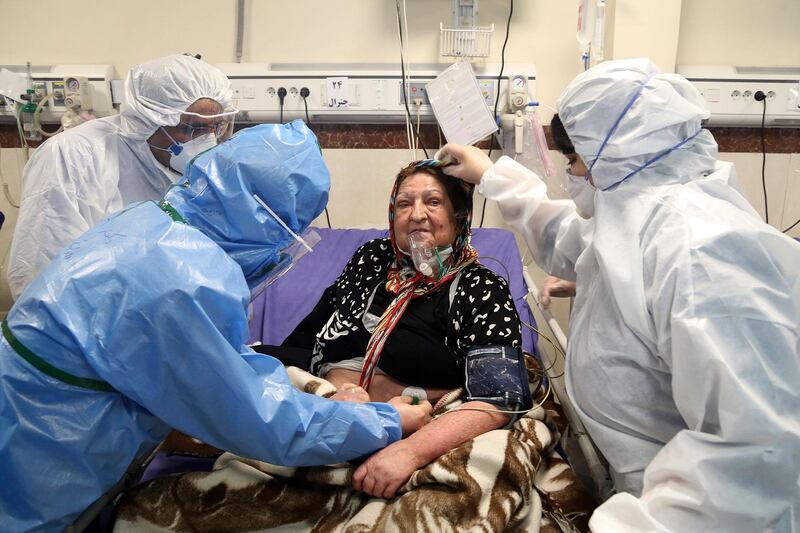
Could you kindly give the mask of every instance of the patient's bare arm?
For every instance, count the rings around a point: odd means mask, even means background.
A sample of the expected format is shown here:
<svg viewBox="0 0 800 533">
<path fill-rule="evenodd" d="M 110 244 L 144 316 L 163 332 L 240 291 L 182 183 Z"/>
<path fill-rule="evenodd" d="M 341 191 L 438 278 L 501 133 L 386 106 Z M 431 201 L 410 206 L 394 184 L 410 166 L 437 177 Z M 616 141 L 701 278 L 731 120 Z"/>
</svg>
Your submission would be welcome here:
<svg viewBox="0 0 800 533">
<path fill-rule="evenodd" d="M 360 375 L 359 372 L 338 368 L 334 368 L 327 372 L 323 377 L 338 389 L 340 389 L 345 383 L 358 383 Z"/>
<path fill-rule="evenodd" d="M 486 432 L 502 427 L 509 421 L 509 415 L 497 411 L 496 407 L 487 403 L 474 401 L 463 404 L 462 409 L 472 408 L 485 409 L 493 412 L 481 411 L 455 410 L 432 421 L 407 438 L 396 442 L 374 454 L 356 470 L 353 476 L 353 488 L 377 497 L 392 498 L 396 492 L 409 478 L 414 471 L 428 464 L 459 445 Z"/>
<path fill-rule="evenodd" d="M 376 373 L 373 378 L 368 391 L 371 401 L 386 402 L 393 398 L 401 395 L 403 390 L 410 385 L 408 385 L 393 379 L 385 374 L 378 374 Z M 340 388 L 347 383 L 357 383 L 360 376 L 359 372 L 338 368 L 333 368 L 324 377 L 336 387 Z M 426 390 L 427 399 L 433 404 L 451 389 L 434 389 L 430 388 Z"/>
</svg>

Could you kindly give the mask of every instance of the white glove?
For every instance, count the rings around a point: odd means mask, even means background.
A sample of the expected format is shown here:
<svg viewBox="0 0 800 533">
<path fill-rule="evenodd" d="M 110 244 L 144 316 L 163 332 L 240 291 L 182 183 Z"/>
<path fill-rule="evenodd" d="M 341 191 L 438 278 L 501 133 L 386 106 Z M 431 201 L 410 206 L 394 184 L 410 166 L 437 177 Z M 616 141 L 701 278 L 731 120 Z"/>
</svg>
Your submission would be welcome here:
<svg viewBox="0 0 800 533">
<path fill-rule="evenodd" d="M 453 163 L 442 168 L 444 173 L 454 177 L 459 178 L 469 183 L 476 184 L 480 183 L 482 176 L 493 164 L 490 158 L 481 150 L 477 147 L 448 143 L 436 153 L 435 158 L 441 160 L 451 157 Z"/>
</svg>

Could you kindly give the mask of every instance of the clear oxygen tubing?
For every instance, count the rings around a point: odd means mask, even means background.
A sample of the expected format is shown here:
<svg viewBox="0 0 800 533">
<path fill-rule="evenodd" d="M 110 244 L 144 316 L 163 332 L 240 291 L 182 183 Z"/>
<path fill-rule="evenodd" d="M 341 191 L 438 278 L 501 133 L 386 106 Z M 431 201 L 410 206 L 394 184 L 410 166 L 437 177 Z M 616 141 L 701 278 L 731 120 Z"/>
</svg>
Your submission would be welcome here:
<svg viewBox="0 0 800 533">
<path fill-rule="evenodd" d="M 556 168 L 550 156 L 545 134 L 542 125 L 535 108 L 540 105 L 537 101 L 528 103 L 527 114 L 529 115 L 532 127 L 532 131 L 537 150 L 545 170 L 546 176 L 551 177 L 556 176 Z"/>
<path fill-rule="evenodd" d="M 34 113 L 34 122 L 35 128 L 39 133 L 45 137 L 50 137 L 55 135 L 61 132 L 64 128 L 63 124 L 56 130 L 52 132 L 48 132 L 43 129 L 41 123 L 40 115 L 43 108 L 47 102 L 54 99 L 54 93 L 50 93 L 37 104 L 36 110 Z"/>
<path fill-rule="evenodd" d="M 15 201 L 11 195 L 8 184 L 5 180 L 2 167 L 2 148 L 0 148 L 0 182 L 6 199 L 11 206 L 15 208 L 20 208 L 20 201 Z M 6 261 L 8 257 L 10 249 L 10 244 L 4 256 L 1 264 L 0 265 L 0 272 L 4 272 L 5 270 Z M 21 135 L 20 136 L 21 146 L 27 147 Z M 11 106 L 13 104 L 3 97 L 7 105 Z M 27 148 L 25 148 L 26 156 L 26 162 L 27 160 Z"/>
</svg>

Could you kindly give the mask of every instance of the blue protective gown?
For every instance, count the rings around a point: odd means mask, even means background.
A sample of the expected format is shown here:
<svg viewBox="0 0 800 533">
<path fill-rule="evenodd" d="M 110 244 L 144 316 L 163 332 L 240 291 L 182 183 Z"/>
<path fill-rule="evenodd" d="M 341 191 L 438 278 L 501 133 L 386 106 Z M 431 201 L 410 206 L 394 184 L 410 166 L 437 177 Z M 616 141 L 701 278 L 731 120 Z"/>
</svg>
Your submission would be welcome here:
<svg viewBox="0 0 800 533">
<path fill-rule="evenodd" d="M 153 202 L 140 203 L 106 220 L 70 244 L 25 290 L 7 317 L 8 332 L 0 344 L 0 530 L 61 530 L 117 481 L 137 454 L 159 443 L 172 427 L 225 450 L 271 463 L 294 466 L 334 463 L 368 454 L 402 437 L 398 414 L 389 404 L 356 404 L 332 401 L 296 391 L 279 361 L 248 349 L 247 308 L 251 294 L 241 265 L 219 246 L 224 230 L 212 237 L 187 223 L 192 217 L 191 185 L 176 191 L 185 197 L 172 217 Z M 203 211 L 208 215 L 210 188 L 250 187 L 248 174 L 229 169 L 224 176 L 203 175 Z M 73 386 L 38 369 L 19 353 L 26 349 L 62 373 L 98 382 Z M 235 143 L 223 145 L 233 160 L 238 156 Z M 93 385 L 114 390 L 92 390 Z"/>
</svg>

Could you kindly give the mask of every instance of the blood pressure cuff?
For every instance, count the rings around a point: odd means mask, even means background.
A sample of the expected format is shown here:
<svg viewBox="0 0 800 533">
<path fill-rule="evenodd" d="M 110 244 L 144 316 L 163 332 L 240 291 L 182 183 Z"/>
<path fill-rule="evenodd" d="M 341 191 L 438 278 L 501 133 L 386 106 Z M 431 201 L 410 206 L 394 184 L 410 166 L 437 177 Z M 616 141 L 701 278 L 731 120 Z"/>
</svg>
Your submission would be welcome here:
<svg viewBox="0 0 800 533">
<path fill-rule="evenodd" d="M 465 371 L 466 376 L 465 383 L 466 392 L 465 401 L 480 401 L 496 405 L 502 410 L 519 411 L 532 407 L 532 400 L 523 356 L 520 350 L 509 346 L 490 345 L 474 347 L 468 351 L 466 356 Z M 510 425 L 520 417 L 516 414 L 511 416 Z"/>
</svg>

